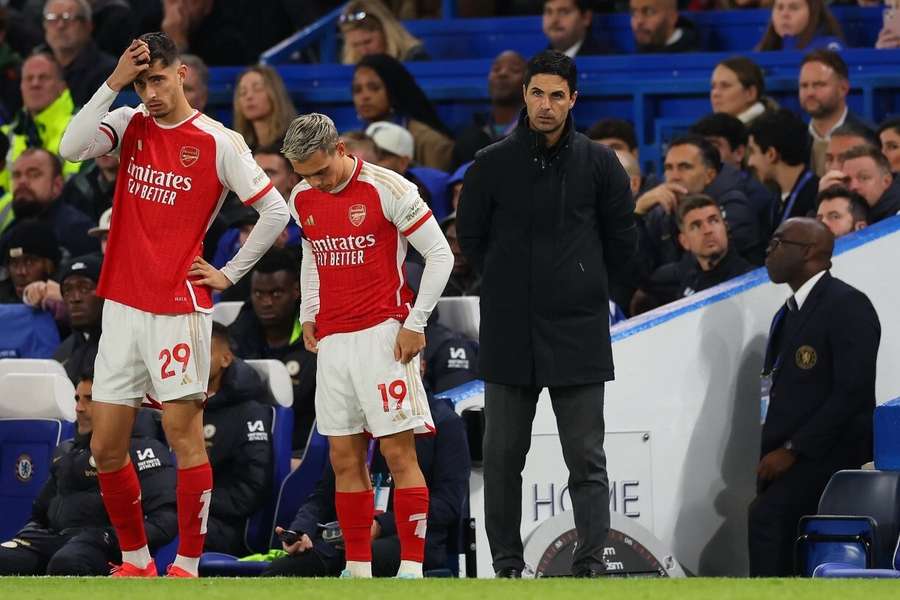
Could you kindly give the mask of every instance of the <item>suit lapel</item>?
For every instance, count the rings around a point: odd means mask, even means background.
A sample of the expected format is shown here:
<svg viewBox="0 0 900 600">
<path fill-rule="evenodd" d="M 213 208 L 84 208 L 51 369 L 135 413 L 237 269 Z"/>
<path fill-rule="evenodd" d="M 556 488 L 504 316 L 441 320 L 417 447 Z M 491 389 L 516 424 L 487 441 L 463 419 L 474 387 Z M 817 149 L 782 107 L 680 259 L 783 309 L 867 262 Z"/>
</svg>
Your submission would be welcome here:
<svg viewBox="0 0 900 600">
<path fill-rule="evenodd" d="M 809 319 L 819 306 L 821 298 L 827 288 L 830 284 L 832 277 L 827 271 L 815 285 L 806 299 L 796 318 L 796 320 L 783 347 L 786 349 L 790 347 L 798 336 L 803 330 Z M 778 369 L 773 375 L 773 382 L 778 376 L 778 372 L 783 369 Z M 782 357 L 782 365 L 783 363 L 791 357 Z"/>
</svg>

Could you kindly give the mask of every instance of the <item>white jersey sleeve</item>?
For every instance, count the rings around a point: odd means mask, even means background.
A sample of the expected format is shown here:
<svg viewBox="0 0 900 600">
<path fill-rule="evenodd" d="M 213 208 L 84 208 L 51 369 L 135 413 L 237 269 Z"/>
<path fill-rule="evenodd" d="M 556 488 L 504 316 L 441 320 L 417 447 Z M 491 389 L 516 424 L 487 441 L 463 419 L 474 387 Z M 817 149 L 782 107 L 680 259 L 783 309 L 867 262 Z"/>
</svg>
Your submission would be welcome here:
<svg viewBox="0 0 900 600">
<path fill-rule="evenodd" d="M 219 171 L 221 179 L 225 186 L 234 191 L 245 205 L 250 205 L 267 193 L 273 186 L 267 174 L 255 161 L 250 150 L 245 141 L 239 134 L 230 130 L 225 130 L 228 132 L 227 141 L 223 141 L 219 157 Z"/>
<path fill-rule="evenodd" d="M 69 161 L 75 162 L 95 158 L 109 153 L 118 149 L 126 129 L 134 114 L 143 108 L 122 107 L 110 112 L 109 109 L 118 94 L 104 82 L 87 103 L 73 116 L 64 133 L 60 143 L 59 150 L 62 157 Z"/>
<path fill-rule="evenodd" d="M 315 260 L 312 244 L 304 237 L 301 243 L 302 251 L 302 255 L 300 275 L 301 303 L 300 319 L 301 323 L 310 322 L 314 322 L 319 310 L 319 285 L 318 272 Z"/>
<path fill-rule="evenodd" d="M 421 197 L 416 186 L 410 182 L 408 187 L 401 194 L 385 193 L 380 194 L 382 207 L 385 217 L 395 225 L 402 235 L 408 237 L 426 221 L 433 214 L 427 204 Z"/>
</svg>

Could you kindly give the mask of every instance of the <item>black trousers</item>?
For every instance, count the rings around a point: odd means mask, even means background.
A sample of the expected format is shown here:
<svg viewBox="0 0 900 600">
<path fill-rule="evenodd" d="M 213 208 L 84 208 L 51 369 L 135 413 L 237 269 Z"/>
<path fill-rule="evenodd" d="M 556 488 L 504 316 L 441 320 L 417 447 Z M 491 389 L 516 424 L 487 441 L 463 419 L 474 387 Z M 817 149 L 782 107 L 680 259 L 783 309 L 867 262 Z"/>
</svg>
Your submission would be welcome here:
<svg viewBox="0 0 900 600">
<path fill-rule="evenodd" d="M 541 388 L 487 383 L 485 393 L 485 431 L 483 451 L 485 510 L 485 524 L 495 571 L 510 567 L 524 569 L 523 548 L 521 537 L 522 472 L 531 441 L 531 429 Z M 604 448 L 605 425 L 603 413 L 604 383 L 587 385 L 554 387 L 549 389 L 565 462 L 569 472 L 568 489 L 571 498 L 578 538 L 577 549 L 573 558 L 573 573 L 587 569 L 605 570 L 602 554 L 610 523 L 609 504 L 609 488 Z"/>
<path fill-rule="evenodd" d="M 794 547 L 799 519 L 803 516 L 816 514 L 820 497 L 831 476 L 836 470 L 809 460 L 800 459 L 780 479 L 760 485 L 760 490 L 750 506 L 748 517 L 749 573 L 751 577 L 788 577 L 794 575 Z"/>
<path fill-rule="evenodd" d="M 262 576 L 320 577 L 329 577 L 338 576 L 345 567 L 345 559 L 343 551 L 339 551 L 332 555 L 321 551 L 315 547 L 305 552 L 285 557 L 274 560 Z M 396 575 L 401 561 L 399 538 L 395 535 L 376 539 L 372 544 L 372 572 L 374 577 L 392 577 Z"/>
<path fill-rule="evenodd" d="M 58 533 L 36 528 L 29 528 L 19 532 L 12 540 L 0 545 L 0 575 L 36 575 L 81 576 L 108 575 L 110 571 L 110 563 L 119 563 L 121 558 L 117 543 L 107 531 L 100 529 L 90 529 L 73 532 Z"/>
</svg>

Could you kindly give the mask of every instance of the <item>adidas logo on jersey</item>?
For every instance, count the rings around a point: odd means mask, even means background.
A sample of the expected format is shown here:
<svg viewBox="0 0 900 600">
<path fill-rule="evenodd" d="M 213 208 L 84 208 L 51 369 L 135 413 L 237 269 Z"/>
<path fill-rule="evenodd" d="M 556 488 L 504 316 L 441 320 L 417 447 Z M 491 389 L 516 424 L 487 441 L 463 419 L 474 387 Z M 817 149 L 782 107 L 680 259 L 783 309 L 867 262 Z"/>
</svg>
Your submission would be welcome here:
<svg viewBox="0 0 900 600">
<path fill-rule="evenodd" d="M 310 227 L 315 225 L 314 217 L 310 214 L 309 217 L 303 221 L 303 226 L 306 227 Z"/>
</svg>

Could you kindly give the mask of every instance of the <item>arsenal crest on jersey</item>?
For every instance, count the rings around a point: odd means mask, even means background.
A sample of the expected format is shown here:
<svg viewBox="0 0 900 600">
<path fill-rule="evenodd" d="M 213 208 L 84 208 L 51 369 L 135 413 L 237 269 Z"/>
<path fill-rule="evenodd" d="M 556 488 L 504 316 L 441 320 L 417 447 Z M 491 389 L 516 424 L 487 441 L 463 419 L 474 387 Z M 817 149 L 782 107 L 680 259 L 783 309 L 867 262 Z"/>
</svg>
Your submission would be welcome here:
<svg viewBox="0 0 900 600">
<path fill-rule="evenodd" d="M 366 215 L 366 207 L 362 204 L 356 204 L 349 207 L 349 219 L 352 225 L 358 227 L 362 224 L 365 219 Z"/>
<path fill-rule="evenodd" d="M 200 152 L 198 147 L 188 146 L 181 147 L 179 156 L 181 164 L 186 168 L 191 166 L 196 163 L 199 158 Z"/>
</svg>

